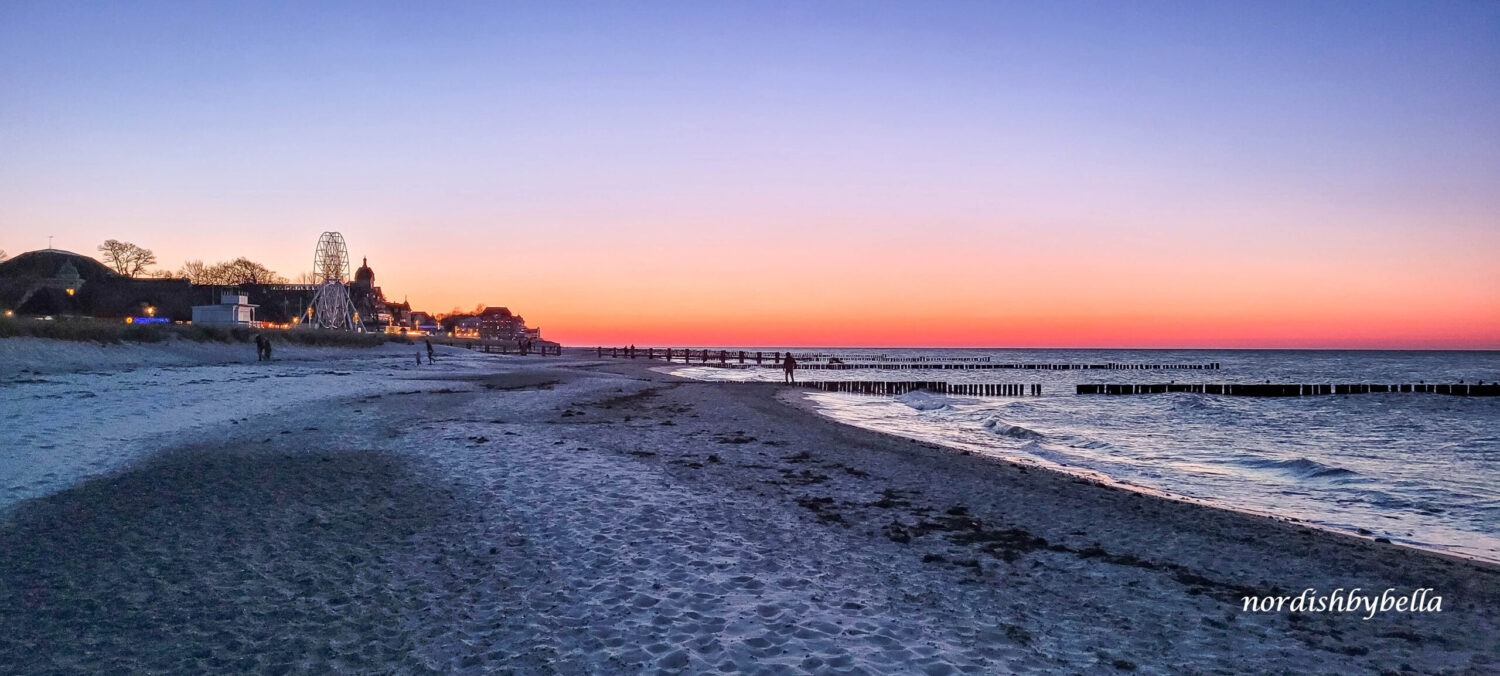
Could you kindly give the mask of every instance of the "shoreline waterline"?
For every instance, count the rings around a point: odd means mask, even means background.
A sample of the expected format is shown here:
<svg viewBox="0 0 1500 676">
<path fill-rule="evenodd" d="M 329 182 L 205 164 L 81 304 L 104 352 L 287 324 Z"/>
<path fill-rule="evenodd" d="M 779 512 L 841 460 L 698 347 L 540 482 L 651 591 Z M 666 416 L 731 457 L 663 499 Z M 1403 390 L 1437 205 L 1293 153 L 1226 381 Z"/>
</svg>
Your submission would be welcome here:
<svg viewBox="0 0 1500 676">
<path fill-rule="evenodd" d="M 777 399 L 789 406 L 802 410 L 833 422 L 900 440 L 929 444 L 952 452 L 1052 472 L 1130 491 L 1154 498 L 1225 511 L 1313 529 L 1366 542 L 1383 543 L 1462 562 L 1490 566 L 1500 570 L 1500 557 L 1493 558 L 1416 543 L 1380 539 L 1376 536 L 1311 521 L 1213 500 L 1123 481 L 1095 471 L 1063 465 L 1027 456 L 998 454 L 991 449 L 967 447 L 948 441 L 909 435 L 842 419 L 818 403 L 820 393 L 788 388 L 778 393 Z"/>
<path fill-rule="evenodd" d="M 1103 381 L 1245 382 L 1261 375 L 1290 381 L 1337 382 L 1337 373 L 1350 372 L 1380 383 L 1384 376 L 1433 382 L 1438 376 L 1490 382 L 1500 373 L 1500 353 L 1474 352 L 1453 364 L 1449 353 L 1300 354 L 1290 361 L 1284 352 L 1207 351 L 1193 355 L 1111 351 L 1021 353 L 1036 362 L 1129 361 L 1168 363 L 1175 357 L 1223 362 L 1223 371 L 1046 371 L 1000 372 L 936 371 L 916 377 L 960 384 L 1014 382 L 1041 388 L 1042 396 L 996 397 L 915 393 L 895 397 L 818 391 L 807 394 L 822 414 L 849 424 L 1017 462 L 1031 463 L 1137 490 L 1315 525 L 1324 530 L 1389 541 L 1466 558 L 1500 563 L 1500 423 L 1495 400 L 1412 393 L 1342 395 L 1276 400 L 1173 393 L 1124 398 L 1074 396 L 1075 384 Z M 660 371 L 707 381 L 781 382 L 781 372 L 770 368 L 721 368 L 675 364 Z M 816 380 L 893 381 L 889 371 L 855 370 L 815 373 Z M 954 351 L 922 350 L 915 356 L 954 355 Z M 1014 359 L 1017 351 L 996 351 L 995 359 Z"/>
</svg>

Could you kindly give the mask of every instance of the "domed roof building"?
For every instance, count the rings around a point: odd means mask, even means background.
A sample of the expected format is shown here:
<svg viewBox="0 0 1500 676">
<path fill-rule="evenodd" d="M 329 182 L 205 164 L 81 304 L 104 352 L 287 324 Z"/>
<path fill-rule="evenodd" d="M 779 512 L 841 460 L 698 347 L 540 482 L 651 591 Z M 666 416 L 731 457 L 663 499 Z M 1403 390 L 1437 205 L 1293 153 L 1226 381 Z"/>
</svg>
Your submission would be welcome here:
<svg viewBox="0 0 1500 676">
<path fill-rule="evenodd" d="M 367 331 L 377 332 L 385 330 L 385 326 L 401 323 L 401 319 L 397 317 L 397 310 L 386 301 L 380 288 L 374 286 L 374 273 L 365 256 L 361 265 L 355 272 L 353 281 L 349 285 L 350 296 L 361 322 Z"/>
<path fill-rule="evenodd" d="M 374 277 L 373 271 L 368 265 L 368 257 L 362 259 L 362 265 L 356 270 L 353 283 L 367 287 L 373 287 Z"/>
</svg>

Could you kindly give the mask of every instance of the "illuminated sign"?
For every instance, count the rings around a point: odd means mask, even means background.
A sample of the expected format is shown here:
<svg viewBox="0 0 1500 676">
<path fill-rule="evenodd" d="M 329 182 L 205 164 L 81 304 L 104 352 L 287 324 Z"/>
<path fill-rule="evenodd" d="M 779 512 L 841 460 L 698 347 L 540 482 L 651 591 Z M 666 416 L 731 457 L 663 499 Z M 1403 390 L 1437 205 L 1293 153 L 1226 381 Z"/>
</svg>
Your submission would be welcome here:
<svg viewBox="0 0 1500 676">
<path fill-rule="evenodd" d="M 167 323 L 171 320 L 167 318 L 147 317 L 126 317 L 124 322 L 131 324 L 142 324 Z"/>
</svg>

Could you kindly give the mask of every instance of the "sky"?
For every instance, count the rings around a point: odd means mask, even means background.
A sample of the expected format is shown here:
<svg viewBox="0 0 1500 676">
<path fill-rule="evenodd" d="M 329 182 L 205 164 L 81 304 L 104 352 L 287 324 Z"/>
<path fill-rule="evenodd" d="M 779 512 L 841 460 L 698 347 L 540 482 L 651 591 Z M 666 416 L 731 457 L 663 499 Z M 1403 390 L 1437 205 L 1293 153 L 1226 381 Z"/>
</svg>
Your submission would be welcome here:
<svg viewBox="0 0 1500 676">
<path fill-rule="evenodd" d="M 152 248 L 163 268 L 248 256 L 291 278 L 309 269 L 320 232 L 341 231 L 355 262 L 366 256 L 387 296 L 431 312 L 504 304 L 564 344 L 1047 347 L 1500 348 L 1500 3 L 1490 2 L 896 2 L 68 3 L 0 1 L 0 247 L 12 254 L 48 246 L 89 254 L 106 238 Z"/>
</svg>

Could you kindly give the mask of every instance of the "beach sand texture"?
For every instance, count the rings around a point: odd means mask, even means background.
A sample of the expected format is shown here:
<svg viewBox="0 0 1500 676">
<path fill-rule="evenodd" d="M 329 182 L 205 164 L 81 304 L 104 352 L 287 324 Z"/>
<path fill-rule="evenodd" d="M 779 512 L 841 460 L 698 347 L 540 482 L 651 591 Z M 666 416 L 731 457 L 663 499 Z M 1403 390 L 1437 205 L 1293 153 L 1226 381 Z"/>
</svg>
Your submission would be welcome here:
<svg viewBox="0 0 1500 676">
<path fill-rule="evenodd" d="M 444 349 L 445 369 L 397 372 L 380 360 L 343 364 L 322 398 L 302 398 L 253 416 L 222 417 L 171 438 L 173 446 L 116 467 L 85 469 L 67 488 L 13 505 L 0 527 L 0 668 L 15 673 L 143 671 L 628 673 L 654 671 L 1221 673 L 1497 672 L 1500 663 L 1500 573 L 1495 567 L 1313 530 L 1295 524 L 1137 494 L 1054 472 L 998 462 L 833 423 L 778 399 L 776 385 L 691 383 L 629 364 L 479 355 Z M 1305 588 L 1432 589 L 1443 598 L 1443 613 L 1378 615 L 1240 612 L 1242 594 L 1296 594 Z M 161 378 L 202 378 L 217 366 L 183 367 Z M 115 377 L 98 373 L 95 389 L 107 390 Z M 27 386 L 6 384 L 4 397 Z"/>
</svg>

